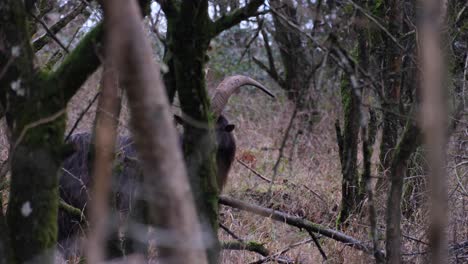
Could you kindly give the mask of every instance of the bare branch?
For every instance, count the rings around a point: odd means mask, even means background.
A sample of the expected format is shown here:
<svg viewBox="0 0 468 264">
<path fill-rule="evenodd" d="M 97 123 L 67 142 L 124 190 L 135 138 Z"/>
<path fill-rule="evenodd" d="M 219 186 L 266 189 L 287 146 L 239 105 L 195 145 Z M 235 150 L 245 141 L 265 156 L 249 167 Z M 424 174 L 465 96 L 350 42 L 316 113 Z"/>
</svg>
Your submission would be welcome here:
<svg viewBox="0 0 468 264">
<path fill-rule="evenodd" d="M 291 130 L 298 111 L 297 107 L 295 106 L 294 110 L 287 127 L 281 144 L 278 157 L 276 162 L 273 168 L 273 176 L 272 176 L 268 191 L 268 197 L 271 197 L 272 188 L 278 172 L 279 165 L 281 161 L 283 154 L 284 149 L 286 145 L 286 143 L 289 137 L 289 134 Z"/>
<path fill-rule="evenodd" d="M 237 63 L 239 64 L 242 60 L 247 52 L 250 48 L 251 44 L 257 39 L 259 34 L 263 27 L 264 22 L 263 20 L 259 20 L 258 25 L 258 27 L 254 35 L 248 42 L 244 50 L 241 54 L 240 58 Z"/>
<path fill-rule="evenodd" d="M 283 86 L 284 82 L 285 82 L 284 79 L 280 78 L 278 74 L 273 71 L 270 70 L 265 64 L 255 57 L 252 57 L 252 59 L 257 66 L 258 66 L 263 70 L 268 73 L 269 76 L 274 80 L 281 86 Z"/>
<path fill-rule="evenodd" d="M 241 8 L 237 9 L 213 22 L 213 28 L 212 37 L 215 37 L 223 31 L 232 27 L 236 25 L 242 21 L 250 17 L 257 15 L 257 11 L 260 6 L 264 3 L 264 0 L 252 0 Z"/>
<path fill-rule="evenodd" d="M 53 36 L 66 26 L 86 8 L 86 4 L 84 3 L 80 3 L 77 7 L 64 17 L 52 26 L 49 28 L 46 27 L 47 32 L 33 41 L 33 48 L 36 52 L 43 48 L 49 41 L 50 37 L 51 38 L 50 34 L 54 35 Z"/>
<path fill-rule="evenodd" d="M 101 93 L 102 92 L 97 92 L 94 97 L 90 100 L 87 106 L 80 114 L 67 135 L 65 138 L 65 142 L 67 142 L 70 137 L 73 133 L 84 116 L 86 114 L 97 99 Z"/>
<path fill-rule="evenodd" d="M 314 233 L 309 230 L 307 230 L 313 241 L 317 247 L 324 260 L 327 260 L 328 259 L 326 254 L 321 246 L 319 241 L 318 240 L 318 239 Z"/>
<path fill-rule="evenodd" d="M 406 51 L 406 50 L 396 38 L 396 37 L 391 34 L 387 29 L 387 28 L 382 25 L 379 21 L 363 8 L 352 0 L 346 0 L 349 2 L 357 9 L 361 12 L 383 31 L 402 51 Z"/>
<path fill-rule="evenodd" d="M 69 50 L 63 44 L 55 35 L 49 28 L 46 23 L 36 16 L 34 14 L 30 13 L 31 16 L 39 23 L 40 23 L 45 30 L 47 35 L 55 41 L 62 49 L 68 53 L 69 53 Z"/>
<path fill-rule="evenodd" d="M 52 94 L 63 93 L 65 104 L 69 100 L 87 79 L 98 67 L 100 65 L 100 61 L 96 53 L 96 46 L 101 40 L 103 29 L 103 23 L 99 24 L 89 32 L 86 35 L 67 57 L 64 60 L 58 68 L 48 76 L 48 80 L 50 83 L 50 93 Z"/>
</svg>

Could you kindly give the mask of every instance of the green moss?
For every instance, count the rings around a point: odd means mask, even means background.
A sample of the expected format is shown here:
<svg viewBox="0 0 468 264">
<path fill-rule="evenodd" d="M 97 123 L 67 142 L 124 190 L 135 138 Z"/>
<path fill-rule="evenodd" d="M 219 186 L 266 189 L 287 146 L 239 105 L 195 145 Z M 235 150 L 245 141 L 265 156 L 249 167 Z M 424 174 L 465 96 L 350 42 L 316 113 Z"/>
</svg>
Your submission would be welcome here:
<svg viewBox="0 0 468 264">
<path fill-rule="evenodd" d="M 350 81 L 348 77 L 346 76 L 342 76 L 341 81 L 340 88 L 342 104 L 345 113 L 349 106 L 350 108 L 351 102 L 351 96 Z"/>
<path fill-rule="evenodd" d="M 88 78 L 97 69 L 100 64 L 100 61 L 96 53 L 96 46 L 101 40 L 103 33 L 103 24 L 101 23 L 86 34 L 86 35 L 80 42 L 76 48 L 67 56 L 57 70 L 45 77 L 45 81 L 49 84 L 48 90 L 48 95 L 52 96 L 57 94 L 61 95 L 61 103 L 64 108 L 68 101 Z"/>
</svg>

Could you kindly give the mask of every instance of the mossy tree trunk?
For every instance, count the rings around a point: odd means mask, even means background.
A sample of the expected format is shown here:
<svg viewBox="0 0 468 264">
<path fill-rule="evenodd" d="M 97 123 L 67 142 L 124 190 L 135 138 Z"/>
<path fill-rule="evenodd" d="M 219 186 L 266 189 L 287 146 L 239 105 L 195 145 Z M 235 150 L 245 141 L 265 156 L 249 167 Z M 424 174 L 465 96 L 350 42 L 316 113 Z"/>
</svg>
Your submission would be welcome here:
<svg viewBox="0 0 468 264">
<path fill-rule="evenodd" d="M 11 168 L 11 181 L 6 223 L 3 221 L 2 233 L 7 228 L 10 239 L 1 236 L 0 241 L 5 252 L 11 252 L 11 262 L 22 263 L 30 260 L 36 263 L 53 263 L 57 234 L 58 190 L 58 170 L 63 158 L 63 136 L 65 128 L 65 108 L 68 101 L 100 63 L 95 53 L 95 45 L 102 31 L 100 25 L 93 29 L 68 56 L 55 72 L 46 73 L 34 68 L 34 56 L 27 28 L 27 14 L 22 1 L 4 1 L 0 6 L 0 38 L 2 42 L 0 46 L 0 67 L 3 71 L 0 81 L 0 99 L 5 108 L 8 127 L 12 131 Z"/>
<path fill-rule="evenodd" d="M 391 163 L 392 154 L 396 146 L 399 134 L 401 130 L 401 123 L 399 118 L 400 108 L 402 68 L 402 63 L 403 51 L 385 32 L 381 31 L 378 38 L 374 45 L 382 47 L 382 53 L 380 57 L 382 68 L 381 80 L 383 80 L 383 98 L 380 98 L 383 110 L 382 131 L 382 140 L 380 148 L 380 154 L 381 170 L 386 178 L 387 177 Z M 389 22 L 385 25 L 388 32 L 398 40 L 402 34 L 403 22 L 403 1 L 396 0 L 382 2 L 376 9 L 380 17 L 386 17 L 385 21 Z M 384 182 L 378 181 L 377 188 L 381 186 Z"/>
<path fill-rule="evenodd" d="M 352 73 L 348 70 L 342 77 L 341 86 L 341 95 L 343 111 L 344 127 L 343 134 L 337 130 L 337 136 L 340 137 L 338 141 L 340 144 L 340 157 L 342 172 L 342 196 L 340 213 L 337 219 L 337 225 L 341 225 L 349 216 L 354 211 L 358 208 L 364 198 L 363 194 L 365 190 L 363 182 L 358 171 L 357 156 L 359 144 L 358 139 L 359 133 L 362 123 L 362 108 L 361 104 L 363 89 L 352 84 L 351 79 L 359 76 L 351 76 L 358 71 Z M 359 11 L 355 20 L 361 22 L 354 25 L 354 30 L 357 35 L 357 41 L 355 50 L 356 58 L 359 67 L 366 71 L 368 67 L 368 56 L 366 35 L 367 25 L 361 21 L 365 21 L 364 15 Z M 373 130 L 371 127 L 369 136 L 373 138 Z M 363 4 L 361 0 L 357 3 Z"/>
<path fill-rule="evenodd" d="M 64 115 L 56 114 L 63 108 L 60 104 L 62 96 L 49 97 L 47 83 L 41 79 L 41 75 L 35 74 L 33 67 L 33 52 L 29 42 L 25 9 L 21 1 L 5 1 L 0 8 L 0 15 L 2 19 L 1 39 L 4 41 L 1 52 L 2 62 L 7 62 L 0 67 L 7 70 L 1 81 L 1 93 L 3 104 L 7 106 L 7 121 L 12 133 L 13 146 L 11 152 L 11 183 L 7 215 L 7 221 L 14 261 L 20 263 L 31 261 L 38 263 L 52 263 L 57 234 L 58 190 L 58 179 L 57 172 L 60 161 L 63 132 L 65 125 Z"/>
<path fill-rule="evenodd" d="M 173 71 L 166 75 L 165 80 L 170 97 L 177 90 L 183 115 L 204 124 L 203 127 L 193 125 L 188 122 L 184 125 L 184 151 L 188 172 L 201 221 L 205 223 L 211 230 L 212 245 L 207 252 L 210 263 L 218 263 L 219 245 L 216 238 L 218 223 L 218 192 L 215 162 L 215 147 L 213 129 L 214 122 L 210 107 L 210 103 L 206 89 L 204 67 L 207 60 L 207 52 L 211 39 L 223 31 L 237 24 L 241 21 L 256 14 L 258 7 L 263 4 L 263 0 L 253 0 L 241 8 L 234 10 L 213 22 L 210 18 L 208 12 L 208 1 L 159 1 L 167 18 L 168 26 L 166 40 L 167 48 L 165 61 L 169 65 L 169 69 Z"/>
<path fill-rule="evenodd" d="M 342 195 L 340 211 L 337 221 L 337 225 L 341 225 L 357 207 L 359 195 L 359 177 L 357 163 L 357 158 L 359 127 L 361 113 L 360 112 L 360 94 L 355 90 L 350 83 L 349 76 L 343 75 L 341 85 L 341 93 L 344 116 L 344 129 L 343 134 L 339 136 L 342 143 L 340 156 L 342 172 Z"/>
</svg>

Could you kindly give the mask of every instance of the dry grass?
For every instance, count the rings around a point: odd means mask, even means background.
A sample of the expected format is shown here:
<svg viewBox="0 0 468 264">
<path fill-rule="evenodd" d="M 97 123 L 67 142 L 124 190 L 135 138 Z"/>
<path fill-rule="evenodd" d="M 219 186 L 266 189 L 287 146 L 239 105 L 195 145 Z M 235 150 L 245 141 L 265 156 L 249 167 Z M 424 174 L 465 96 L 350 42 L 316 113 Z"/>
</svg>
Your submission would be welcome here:
<svg viewBox="0 0 468 264">
<path fill-rule="evenodd" d="M 235 163 L 225 190 L 225 194 L 256 204 L 280 210 L 332 228 L 335 224 L 339 202 L 341 198 L 340 167 L 334 129 L 334 122 L 340 109 L 336 101 L 330 104 L 321 106 L 320 119 L 309 129 L 304 113 L 299 113 L 294 123 L 283 151 L 271 200 L 267 198 L 268 183 L 260 179 L 239 163 Z M 261 94 L 244 91 L 231 100 L 231 109 L 227 109 L 227 114 L 237 126 L 236 133 L 238 144 L 238 157 L 243 158 L 253 156 L 250 166 L 269 179 L 274 174 L 273 168 L 280 154 L 280 147 L 293 111 L 293 105 L 285 99 L 278 89 L 279 98 L 273 102 Z M 220 221 L 241 238 L 262 243 L 273 253 L 284 250 L 293 245 L 311 238 L 306 231 L 232 208 L 222 207 Z M 359 252 L 348 248 L 342 244 L 323 238 L 321 243 L 329 259 L 328 263 L 358 263 L 370 260 Z M 320 263 L 323 259 L 314 243 L 310 242 L 290 249 L 284 256 L 302 263 Z M 223 251 L 223 263 L 248 263 L 259 259 L 259 254 L 243 251 Z M 232 240 L 232 238 L 220 229 L 219 233 L 222 240 Z M 344 260 L 347 255 L 352 257 Z"/>
</svg>

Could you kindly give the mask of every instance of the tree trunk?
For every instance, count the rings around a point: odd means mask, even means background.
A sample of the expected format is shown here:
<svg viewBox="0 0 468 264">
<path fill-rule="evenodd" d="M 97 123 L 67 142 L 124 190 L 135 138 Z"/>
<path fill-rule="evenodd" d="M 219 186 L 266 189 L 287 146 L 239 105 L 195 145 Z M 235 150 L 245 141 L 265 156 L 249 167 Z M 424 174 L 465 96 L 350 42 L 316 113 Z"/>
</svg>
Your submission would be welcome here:
<svg viewBox="0 0 468 264">
<path fill-rule="evenodd" d="M 382 54 L 383 69 L 382 70 L 383 74 L 382 79 L 384 82 L 383 98 L 381 98 L 383 111 L 382 132 L 382 140 L 380 150 L 380 157 L 381 169 L 383 176 L 388 178 L 388 170 L 391 164 L 391 159 L 393 151 L 396 146 L 399 132 L 401 128 L 399 117 L 400 105 L 401 77 L 401 70 L 403 52 L 394 41 L 381 31 L 381 45 L 383 45 L 384 54 Z M 402 13 L 403 3 L 401 0 L 393 0 L 381 5 L 384 10 L 388 9 L 386 14 L 388 23 L 387 28 L 391 35 L 398 39 L 402 32 L 403 20 L 403 11 Z M 377 184 L 377 189 L 381 187 L 384 182 L 380 179 Z"/>
<path fill-rule="evenodd" d="M 351 213 L 357 208 L 359 195 L 359 177 L 357 169 L 357 159 L 358 141 L 360 118 L 360 99 L 358 94 L 350 84 L 349 77 L 344 74 L 341 85 L 341 93 L 344 116 L 344 128 L 343 135 L 341 135 L 342 141 L 341 166 L 342 168 L 342 195 L 340 213 L 337 219 L 337 225 L 344 223 Z"/>
<path fill-rule="evenodd" d="M 55 72 L 45 73 L 33 68 L 34 56 L 27 28 L 27 14 L 22 1 L 4 1 L 0 6 L 0 68 L 2 72 L 0 87 L 1 106 L 9 106 L 5 109 L 8 127 L 12 131 L 13 145 L 11 151 L 11 180 L 9 202 L 7 210 L 7 228 L 10 232 L 10 243 L 3 244 L 12 252 L 12 258 L 16 262 L 32 261 L 36 263 L 52 263 L 57 234 L 58 188 L 58 169 L 63 160 L 63 138 L 65 127 L 65 110 L 67 102 L 81 86 L 88 76 L 96 70 L 100 62 L 96 54 L 96 45 L 102 32 L 102 25 L 98 25 L 86 35 Z M 141 5 L 149 2 L 140 0 Z M 0 242 L 8 240 L 0 238 Z"/>
<path fill-rule="evenodd" d="M 391 182 L 390 192 L 387 200 L 386 229 L 386 257 L 387 263 L 401 263 L 401 200 L 403 188 L 403 181 L 405 174 L 407 161 L 409 157 L 414 151 L 419 144 L 419 130 L 412 122 L 411 118 L 409 118 L 401 139 L 395 149 L 391 161 L 391 165 L 389 171 Z"/>
<path fill-rule="evenodd" d="M 166 40 L 167 44 L 166 59 L 170 60 L 169 68 L 174 71 L 164 80 L 177 90 L 183 114 L 189 120 L 194 120 L 201 123 L 203 127 L 195 126 L 189 122 L 184 123 L 184 151 L 188 172 L 199 214 L 202 223 L 209 227 L 209 239 L 213 242 L 207 250 L 208 259 L 210 263 L 217 263 L 219 256 L 219 243 L 217 238 L 218 218 L 218 185 L 216 177 L 215 146 L 212 117 L 208 95 L 206 90 L 204 66 L 207 60 L 207 52 L 211 39 L 225 30 L 237 24 L 241 21 L 255 14 L 258 8 L 264 0 L 252 0 L 243 7 L 226 14 L 215 21 L 211 21 L 208 12 L 208 1 L 184 1 L 179 5 L 172 2 L 160 2 L 166 15 L 168 27 Z"/>
<path fill-rule="evenodd" d="M 304 47 L 301 33 L 294 29 L 292 29 L 284 19 L 288 19 L 291 23 L 298 24 L 298 18 L 297 9 L 291 0 L 270 0 L 271 7 L 278 13 L 273 15 L 273 21 L 275 29 L 273 34 L 274 38 L 278 45 L 284 70 L 284 79 L 280 80 L 276 79 L 279 85 L 286 90 L 289 99 L 293 101 L 297 105 L 298 109 L 315 109 L 315 104 L 309 96 L 309 90 L 311 73 L 311 63 L 312 59 L 306 47 Z M 281 18 L 278 14 L 282 14 Z"/>
<path fill-rule="evenodd" d="M 340 156 L 343 180 L 342 181 L 342 191 L 341 210 L 336 222 L 339 225 L 346 221 L 350 214 L 358 208 L 363 198 L 364 189 L 358 170 L 357 158 L 358 148 L 358 137 L 362 121 L 361 104 L 363 89 L 359 87 L 354 87 L 351 83 L 349 73 L 344 73 L 341 84 L 341 96 L 344 115 L 344 130 L 341 136 L 342 146 Z M 361 21 L 361 23 L 356 23 L 353 28 L 357 35 L 357 41 L 355 49 L 357 56 L 358 66 L 367 71 L 368 63 L 367 42 L 365 38 L 367 28 L 366 27 L 364 15 L 360 12 L 357 13 L 356 21 Z"/>
<path fill-rule="evenodd" d="M 26 24 L 26 13 L 22 1 L 7 1 L 0 6 L 1 27 L 0 35 L 3 42 L 0 52 L 0 69 L 7 69 L 1 83 L 1 93 L 3 104 L 10 106 L 7 110 L 7 121 L 12 133 L 13 144 L 11 152 L 11 181 L 7 217 L 7 221 L 14 261 L 22 263 L 28 261 L 33 261 L 37 263 L 52 263 L 57 234 L 58 190 L 58 177 L 57 173 L 61 159 L 65 119 L 60 106 L 61 100 L 57 97 L 51 97 L 44 101 L 46 84 L 42 79 L 38 79 L 33 70 L 33 55 Z"/>
<path fill-rule="evenodd" d="M 205 85 L 204 70 L 204 65 L 206 61 L 206 54 L 211 36 L 209 30 L 209 22 L 207 2 L 198 4 L 185 2 L 181 5 L 180 13 L 176 16 L 168 16 L 168 46 L 173 65 L 175 84 L 175 88 L 178 93 L 183 115 L 202 123 L 204 127 L 196 127 L 187 123 L 184 127 L 184 154 L 188 172 L 199 214 L 203 226 L 209 226 L 210 240 L 216 241 L 208 250 L 208 255 L 211 264 L 217 262 L 219 247 L 216 236 L 218 214 L 217 199 L 218 192 L 216 179 L 215 156 L 215 150 L 212 119 L 209 106 L 209 100 Z M 195 8 L 200 12 L 194 13 Z"/>
</svg>

